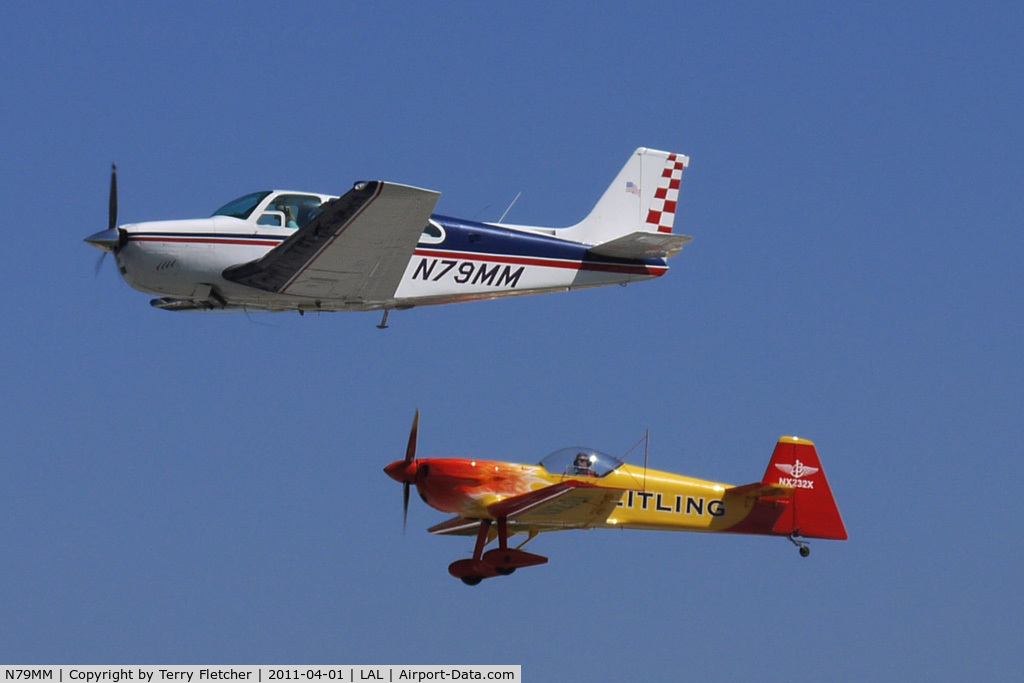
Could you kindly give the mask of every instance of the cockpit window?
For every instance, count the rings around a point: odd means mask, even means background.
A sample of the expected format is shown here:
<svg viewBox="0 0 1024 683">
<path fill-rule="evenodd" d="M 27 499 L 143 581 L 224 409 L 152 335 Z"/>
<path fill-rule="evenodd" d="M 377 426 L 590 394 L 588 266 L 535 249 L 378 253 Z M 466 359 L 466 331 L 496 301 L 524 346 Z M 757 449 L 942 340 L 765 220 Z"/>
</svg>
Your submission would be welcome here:
<svg viewBox="0 0 1024 683">
<path fill-rule="evenodd" d="M 604 477 L 622 464 L 620 460 L 594 449 L 582 447 L 572 447 L 558 450 L 544 458 L 540 463 L 550 474 L 559 475 L 589 477 Z"/>
<path fill-rule="evenodd" d="M 322 202 L 321 197 L 310 195 L 288 194 L 282 194 L 273 198 L 257 222 L 262 225 L 284 226 L 290 228 L 298 228 L 304 226 L 320 213 Z"/>
<path fill-rule="evenodd" d="M 445 232 L 442 226 L 433 219 L 429 219 L 427 224 L 419 240 L 419 244 L 435 244 L 442 243 L 445 239 Z"/>
<path fill-rule="evenodd" d="M 234 200 L 223 206 L 212 214 L 214 216 L 227 216 L 242 219 L 247 219 L 256 207 L 271 192 L 267 191 L 249 194 Z"/>
</svg>

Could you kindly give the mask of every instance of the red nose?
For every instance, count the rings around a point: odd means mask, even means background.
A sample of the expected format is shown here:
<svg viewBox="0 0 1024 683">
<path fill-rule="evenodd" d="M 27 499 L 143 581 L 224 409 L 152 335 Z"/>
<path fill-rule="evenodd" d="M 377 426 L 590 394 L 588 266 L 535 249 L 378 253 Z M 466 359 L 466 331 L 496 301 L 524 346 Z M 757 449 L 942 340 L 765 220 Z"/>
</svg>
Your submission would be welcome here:
<svg viewBox="0 0 1024 683">
<path fill-rule="evenodd" d="M 396 461 L 384 468 L 386 474 L 399 483 L 403 483 L 414 484 L 418 467 L 417 461 L 403 461 Z"/>
</svg>

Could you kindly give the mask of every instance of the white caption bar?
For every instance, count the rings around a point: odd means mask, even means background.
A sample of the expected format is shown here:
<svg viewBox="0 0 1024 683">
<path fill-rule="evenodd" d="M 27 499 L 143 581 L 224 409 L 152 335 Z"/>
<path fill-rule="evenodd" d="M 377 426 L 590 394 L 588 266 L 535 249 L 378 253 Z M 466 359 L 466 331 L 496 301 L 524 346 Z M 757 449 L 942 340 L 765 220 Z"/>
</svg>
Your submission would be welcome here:
<svg viewBox="0 0 1024 683">
<path fill-rule="evenodd" d="M 289 665 L 267 666 L 244 665 L 220 666 L 186 665 L 81 665 L 28 665 L 22 666 L 0 665 L 0 683 L 19 681 L 26 683 L 143 683 L 199 683 L 237 681 L 252 683 L 327 683 L 333 681 L 364 683 L 392 683 L 440 681 L 501 681 L 519 683 L 521 679 L 521 665 Z"/>
</svg>

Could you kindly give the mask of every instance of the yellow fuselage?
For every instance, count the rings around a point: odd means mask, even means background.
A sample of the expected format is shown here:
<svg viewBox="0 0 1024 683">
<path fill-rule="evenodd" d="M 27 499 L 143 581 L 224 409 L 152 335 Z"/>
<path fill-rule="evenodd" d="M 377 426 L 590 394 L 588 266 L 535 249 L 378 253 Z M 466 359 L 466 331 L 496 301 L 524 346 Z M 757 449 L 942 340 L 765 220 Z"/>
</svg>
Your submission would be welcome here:
<svg viewBox="0 0 1024 683">
<path fill-rule="evenodd" d="M 605 519 L 588 520 L 578 525 L 585 528 L 622 528 L 679 531 L 722 531 L 742 521 L 751 509 L 742 497 L 727 494 L 728 485 L 624 464 L 600 478 L 552 474 L 540 466 L 476 460 L 438 459 L 426 461 L 430 474 L 417 482 L 420 494 L 427 503 L 441 511 L 455 513 L 470 519 L 493 519 L 487 508 L 495 503 L 569 480 L 575 480 L 590 486 L 622 491 L 618 504 Z"/>
</svg>

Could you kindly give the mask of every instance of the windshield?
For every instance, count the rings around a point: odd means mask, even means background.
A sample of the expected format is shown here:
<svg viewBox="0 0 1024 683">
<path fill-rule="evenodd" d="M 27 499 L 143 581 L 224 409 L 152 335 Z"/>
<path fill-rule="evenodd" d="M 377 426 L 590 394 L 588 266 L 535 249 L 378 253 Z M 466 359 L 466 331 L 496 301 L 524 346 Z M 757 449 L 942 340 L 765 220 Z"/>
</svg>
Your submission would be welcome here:
<svg viewBox="0 0 1024 683">
<path fill-rule="evenodd" d="M 242 219 L 247 219 L 256 206 L 271 192 L 267 191 L 249 194 L 234 200 L 223 206 L 212 214 L 214 216 L 227 216 Z"/>
<path fill-rule="evenodd" d="M 597 450 L 583 447 L 572 447 L 561 449 L 552 453 L 543 459 L 540 463 L 549 473 L 559 475 L 594 477 L 603 477 L 621 465 L 621 461 Z"/>
</svg>

